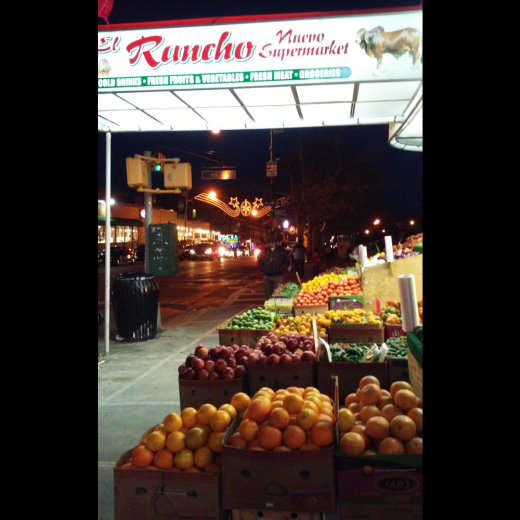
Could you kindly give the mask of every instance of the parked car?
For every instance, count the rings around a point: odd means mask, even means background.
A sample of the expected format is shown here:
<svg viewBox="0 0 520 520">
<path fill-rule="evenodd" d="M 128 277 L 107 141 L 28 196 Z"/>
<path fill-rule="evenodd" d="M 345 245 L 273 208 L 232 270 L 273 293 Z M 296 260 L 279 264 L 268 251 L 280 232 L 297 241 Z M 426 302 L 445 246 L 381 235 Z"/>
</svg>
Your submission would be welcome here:
<svg viewBox="0 0 520 520">
<path fill-rule="evenodd" d="M 135 261 L 138 262 L 143 262 L 144 264 L 145 258 L 145 244 L 143 243 L 138 245 L 134 248 L 135 258 L 136 256 Z"/>
<path fill-rule="evenodd" d="M 122 246 L 111 246 L 110 251 L 110 262 L 112 266 L 117 266 L 121 264 L 128 264 L 132 265 L 135 263 L 136 257 L 134 252 L 131 248 Z M 104 249 L 98 253 L 98 263 L 105 263 L 105 256 L 106 250 Z"/>
<path fill-rule="evenodd" d="M 237 246 L 237 255 L 238 257 L 245 256 L 250 256 L 250 252 L 248 247 L 244 246 Z"/>
<path fill-rule="evenodd" d="M 201 243 L 202 244 L 197 244 L 184 248 L 183 259 L 186 259 L 194 261 L 197 260 L 208 260 L 221 259 L 221 256 L 219 252 L 219 244 Z"/>
</svg>

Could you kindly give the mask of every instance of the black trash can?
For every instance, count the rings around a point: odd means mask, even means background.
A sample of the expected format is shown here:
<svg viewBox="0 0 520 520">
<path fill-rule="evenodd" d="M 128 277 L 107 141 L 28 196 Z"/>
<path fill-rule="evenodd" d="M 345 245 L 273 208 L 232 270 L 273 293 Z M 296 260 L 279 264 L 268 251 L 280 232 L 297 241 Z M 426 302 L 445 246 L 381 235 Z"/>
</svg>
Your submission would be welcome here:
<svg viewBox="0 0 520 520">
<path fill-rule="evenodd" d="M 159 291 L 155 276 L 141 272 L 139 273 L 124 273 L 115 277 L 111 288 L 111 300 L 115 318 L 118 336 L 127 342 L 140 341 L 155 338 L 157 331 L 157 324 Z"/>
</svg>

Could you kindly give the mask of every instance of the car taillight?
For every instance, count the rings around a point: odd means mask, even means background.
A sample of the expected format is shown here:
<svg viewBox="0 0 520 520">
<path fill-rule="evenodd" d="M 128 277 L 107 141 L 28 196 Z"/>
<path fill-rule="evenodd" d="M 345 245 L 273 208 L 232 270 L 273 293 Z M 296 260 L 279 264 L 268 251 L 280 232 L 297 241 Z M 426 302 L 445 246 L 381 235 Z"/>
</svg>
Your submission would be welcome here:
<svg viewBox="0 0 520 520">
<path fill-rule="evenodd" d="M 205 253 L 205 254 L 210 255 L 212 254 L 212 249 L 210 248 L 206 250 Z"/>
</svg>

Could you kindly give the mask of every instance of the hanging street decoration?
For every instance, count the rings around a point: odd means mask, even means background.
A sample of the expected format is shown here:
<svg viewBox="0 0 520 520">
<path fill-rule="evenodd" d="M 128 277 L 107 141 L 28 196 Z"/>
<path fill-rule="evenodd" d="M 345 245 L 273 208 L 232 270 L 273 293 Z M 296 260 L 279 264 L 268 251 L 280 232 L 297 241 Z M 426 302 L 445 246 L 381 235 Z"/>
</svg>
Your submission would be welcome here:
<svg viewBox="0 0 520 520">
<path fill-rule="evenodd" d="M 257 218 L 264 216 L 272 210 L 271 206 L 264 206 L 261 198 L 255 198 L 255 200 L 252 204 L 246 199 L 240 204 L 237 197 L 231 197 L 228 205 L 227 205 L 216 197 L 211 197 L 208 193 L 203 193 L 193 197 L 197 200 L 213 205 L 221 210 L 231 217 L 236 218 L 241 214 L 244 216 L 250 216 Z"/>
</svg>

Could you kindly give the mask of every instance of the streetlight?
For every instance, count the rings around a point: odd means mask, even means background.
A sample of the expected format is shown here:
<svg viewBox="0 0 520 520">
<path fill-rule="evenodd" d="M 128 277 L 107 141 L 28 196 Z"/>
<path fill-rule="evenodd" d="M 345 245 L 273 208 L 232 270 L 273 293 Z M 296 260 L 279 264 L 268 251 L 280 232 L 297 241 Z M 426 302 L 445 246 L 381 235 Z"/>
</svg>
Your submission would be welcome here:
<svg viewBox="0 0 520 520">
<path fill-rule="evenodd" d="M 373 223 L 374 225 L 378 225 L 380 222 L 379 218 L 378 220 L 377 218 Z"/>
</svg>

